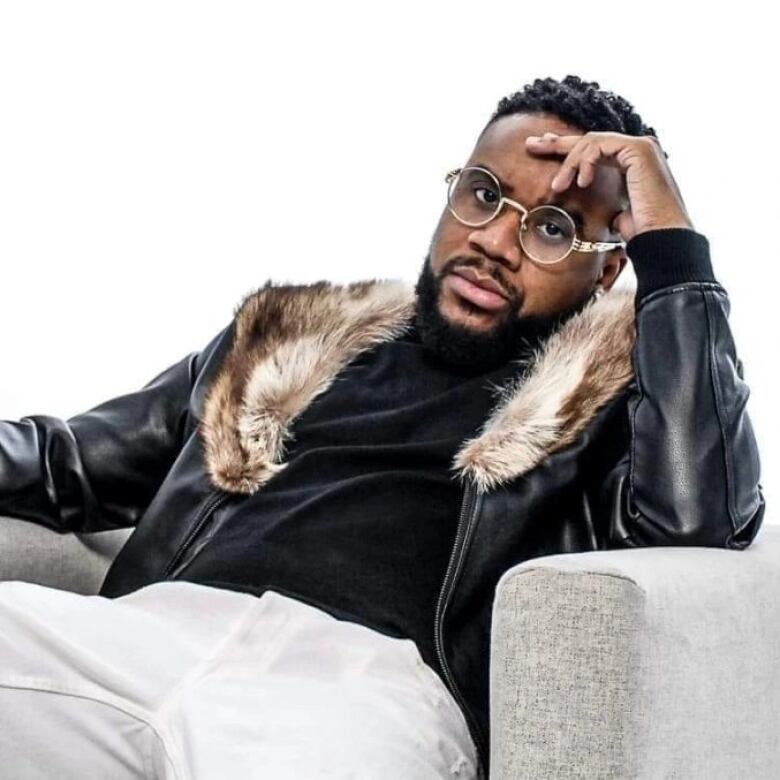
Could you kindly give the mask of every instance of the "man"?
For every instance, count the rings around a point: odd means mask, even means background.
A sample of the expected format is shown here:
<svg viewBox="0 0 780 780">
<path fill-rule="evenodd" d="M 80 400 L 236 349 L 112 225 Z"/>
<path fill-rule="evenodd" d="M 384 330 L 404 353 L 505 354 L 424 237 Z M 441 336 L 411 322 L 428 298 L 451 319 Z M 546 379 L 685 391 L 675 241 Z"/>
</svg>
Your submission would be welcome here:
<svg viewBox="0 0 780 780">
<path fill-rule="evenodd" d="M 95 730 L 124 707 L 120 728 L 130 732 L 128 716 L 154 729 L 158 743 L 138 741 L 134 755 L 147 751 L 147 767 L 199 776 L 486 777 L 489 769 L 488 675 L 490 618 L 495 585 L 506 568 L 537 555 L 623 547 L 697 545 L 744 549 L 757 534 L 765 513 L 756 443 L 745 405 L 749 393 L 728 324 L 729 298 L 713 274 L 707 239 L 695 230 L 657 140 L 626 101 L 572 75 L 560 82 L 541 78 L 499 103 L 466 164 L 448 174 L 447 201 L 415 288 L 395 279 L 274 286 L 270 281 L 240 302 L 231 321 L 203 350 L 174 364 L 144 387 L 67 421 L 37 414 L 0 425 L 0 510 L 64 532 L 135 528 L 88 608 L 83 597 L 10 583 L 0 588 L 0 631 L 39 648 L 86 647 L 67 667 L 99 682 L 93 700 L 116 705 L 110 714 L 58 711 L 58 725 L 78 716 Z M 14 711 L 33 709 L 35 727 L 51 732 L 50 703 L 41 702 L 38 667 L 10 648 L 3 650 L 0 692 L 36 688 Z M 302 673 L 318 654 L 380 673 L 358 677 L 373 698 L 359 698 L 354 676 L 339 677 L 330 689 Z M 161 698 L 128 692 L 128 677 L 177 665 L 190 670 Z M 252 652 L 266 657 L 268 644 L 288 676 L 270 688 L 272 665 L 252 667 Z M 84 660 L 123 651 L 144 661 L 116 660 L 102 677 Z M 636 271 L 637 287 L 613 288 L 629 257 Z M 186 631 L 208 643 L 200 662 L 192 654 Z M 7 698 L 0 698 L 4 730 L 11 728 Z M 402 687 L 417 668 L 423 689 Z M 162 632 L 138 640 L 131 625 Z M 378 684 L 385 672 L 393 680 L 392 695 Z M 236 645 L 238 635 L 252 635 L 256 644 Z M 220 675 L 202 676 L 218 658 Z M 115 628 L 95 629 L 113 616 Z"/>
</svg>

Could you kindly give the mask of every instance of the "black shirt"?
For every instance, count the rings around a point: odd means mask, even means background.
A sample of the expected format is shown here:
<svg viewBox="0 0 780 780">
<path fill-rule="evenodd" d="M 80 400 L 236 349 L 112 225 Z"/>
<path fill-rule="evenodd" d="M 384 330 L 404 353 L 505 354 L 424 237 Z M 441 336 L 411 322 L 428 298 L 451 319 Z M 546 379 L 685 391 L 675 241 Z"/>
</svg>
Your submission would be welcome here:
<svg viewBox="0 0 780 780">
<path fill-rule="evenodd" d="M 520 361 L 511 361 L 496 370 L 478 375 L 453 371 L 424 349 L 413 326 L 406 334 L 364 352 L 351 361 L 293 423 L 284 458 L 288 465 L 253 495 L 218 508 L 214 535 L 181 574 L 180 579 L 261 594 L 267 587 L 312 604 L 340 618 L 358 622 L 390 635 L 414 639 L 426 663 L 438 669 L 434 646 L 434 613 L 457 526 L 462 490 L 451 469 L 453 457 L 465 438 L 476 435 L 496 402 L 499 388 L 520 371 Z"/>
</svg>

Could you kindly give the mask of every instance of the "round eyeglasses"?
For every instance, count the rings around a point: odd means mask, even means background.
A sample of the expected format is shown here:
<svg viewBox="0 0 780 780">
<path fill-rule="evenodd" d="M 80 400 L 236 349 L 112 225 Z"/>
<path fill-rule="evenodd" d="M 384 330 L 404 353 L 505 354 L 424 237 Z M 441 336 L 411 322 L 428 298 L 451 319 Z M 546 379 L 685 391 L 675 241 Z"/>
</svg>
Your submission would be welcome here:
<svg viewBox="0 0 780 780">
<path fill-rule="evenodd" d="M 502 195 L 499 181 L 491 171 L 480 167 L 456 168 L 448 173 L 445 180 L 449 185 L 447 198 L 449 210 L 456 219 L 467 226 L 478 227 L 486 224 L 497 216 L 505 203 L 521 211 L 523 215 L 519 235 L 522 249 L 531 259 L 543 264 L 554 264 L 566 259 L 572 251 L 585 252 L 600 252 L 626 246 L 626 242 L 591 242 L 577 239 L 574 219 L 564 210 L 552 205 L 542 205 L 529 211 L 519 203 Z"/>
</svg>

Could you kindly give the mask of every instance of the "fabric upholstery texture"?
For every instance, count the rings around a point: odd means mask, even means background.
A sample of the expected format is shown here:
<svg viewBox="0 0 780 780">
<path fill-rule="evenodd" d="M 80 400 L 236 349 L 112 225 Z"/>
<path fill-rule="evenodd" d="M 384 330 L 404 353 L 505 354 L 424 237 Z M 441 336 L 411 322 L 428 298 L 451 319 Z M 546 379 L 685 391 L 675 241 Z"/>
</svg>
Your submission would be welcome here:
<svg viewBox="0 0 780 780">
<path fill-rule="evenodd" d="M 746 551 L 698 547 L 657 547 L 551 555 L 527 560 L 507 570 L 496 587 L 491 634 L 491 778 L 499 780 L 599 778 L 714 780 L 769 780 L 780 775 L 780 559 L 780 527 L 766 525 Z M 105 571 L 131 532 L 131 528 L 91 534 L 60 534 L 23 520 L 0 517 L 0 580 L 19 579 L 88 594 L 97 593 Z"/>
<path fill-rule="evenodd" d="M 84 594 L 95 594 L 99 589 L 108 567 L 133 530 L 129 528 L 81 534 L 60 534 L 47 528 L 25 520 L 2 516 L 0 520 L 0 580 L 21 580 Z"/>
<path fill-rule="evenodd" d="M 491 664 L 491 778 L 613 778 L 711 780 L 733 778 L 769 779 L 780 776 L 780 620 L 780 527 L 767 527 L 745 551 L 695 547 L 665 547 L 600 551 L 543 557 L 524 562 L 508 570 L 497 584 L 492 621 Z"/>
</svg>

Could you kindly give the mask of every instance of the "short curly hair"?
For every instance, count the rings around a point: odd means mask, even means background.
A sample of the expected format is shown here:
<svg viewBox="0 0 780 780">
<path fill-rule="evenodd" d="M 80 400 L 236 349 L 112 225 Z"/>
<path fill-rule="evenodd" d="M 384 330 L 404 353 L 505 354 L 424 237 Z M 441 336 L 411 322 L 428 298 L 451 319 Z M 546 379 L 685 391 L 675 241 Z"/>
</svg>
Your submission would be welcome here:
<svg viewBox="0 0 780 780">
<path fill-rule="evenodd" d="M 634 136 L 650 135 L 659 140 L 654 128 L 647 126 L 626 99 L 609 91 L 601 89 L 597 81 L 588 82 L 570 73 L 561 82 L 551 77 L 536 79 L 521 90 L 500 99 L 496 109 L 479 135 L 501 117 L 517 113 L 550 113 L 583 131 L 612 131 Z"/>
</svg>

